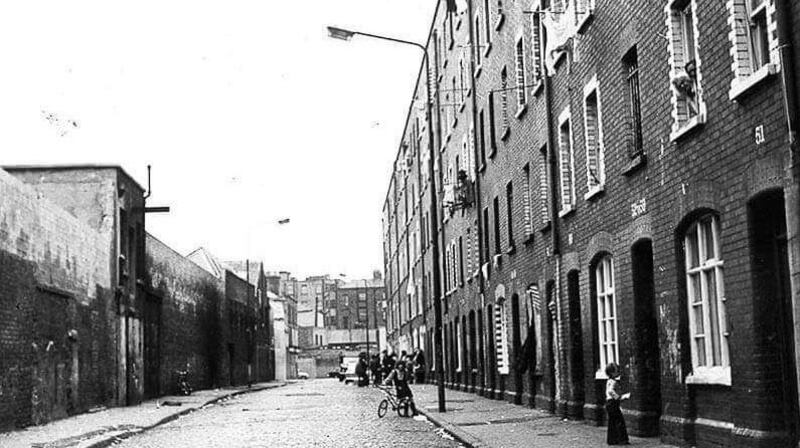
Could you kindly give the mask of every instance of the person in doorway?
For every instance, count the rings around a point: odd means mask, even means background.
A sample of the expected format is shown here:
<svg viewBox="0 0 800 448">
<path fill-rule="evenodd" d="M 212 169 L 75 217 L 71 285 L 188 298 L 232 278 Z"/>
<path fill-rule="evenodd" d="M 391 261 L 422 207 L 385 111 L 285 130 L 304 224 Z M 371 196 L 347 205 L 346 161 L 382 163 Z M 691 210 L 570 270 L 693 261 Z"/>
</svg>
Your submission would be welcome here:
<svg viewBox="0 0 800 448">
<path fill-rule="evenodd" d="M 626 400 L 630 397 L 629 393 L 619 394 L 619 385 L 621 370 L 617 364 L 613 363 L 609 363 L 605 370 L 607 376 L 606 391 L 606 407 L 608 423 L 607 445 L 625 445 L 629 444 L 629 439 L 624 418 L 621 412 L 620 403 L 622 400 Z"/>
<path fill-rule="evenodd" d="M 394 368 L 387 378 L 384 381 L 383 385 L 390 385 L 393 383 L 395 387 L 398 399 L 408 398 L 410 409 L 412 413 L 412 416 L 417 416 L 418 414 L 414 401 L 412 392 L 408 384 L 410 374 L 406 368 L 406 363 L 401 360 L 396 363 Z"/>
</svg>

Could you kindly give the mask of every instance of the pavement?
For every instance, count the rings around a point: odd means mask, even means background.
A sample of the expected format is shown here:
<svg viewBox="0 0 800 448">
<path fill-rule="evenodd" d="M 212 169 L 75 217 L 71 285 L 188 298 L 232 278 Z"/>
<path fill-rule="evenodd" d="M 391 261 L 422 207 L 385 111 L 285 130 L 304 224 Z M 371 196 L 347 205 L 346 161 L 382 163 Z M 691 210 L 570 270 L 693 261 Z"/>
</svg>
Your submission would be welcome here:
<svg viewBox="0 0 800 448">
<path fill-rule="evenodd" d="M 100 411 L 76 415 L 42 425 L 0 434 L 0 448 L 96 448 L 103 447 L 174 420 L 180 417 L 242 394 L 268 390 L 286 385 L 282 382 L 254 383 L 249 389 L 247 386 L 198 391 L 189 396 L 168 396 L 146 401 L 137 406 L 105 408 Z"/>
<path fill-rule="evenodd" d="M 510 404 L 504 401 L 488 399 L 475 394 L 446 389 L 445 413 L 438 413 L 437 389 L 435 385 L 412 385 L 418 409 L 431 421 L 451 434 L 467 447 L 482 448 L 500 448 L 533 447 L 542 448 L 595 447 L 606 446 L 606 429 L 584 421 L 567 420 L 544 411 L 519 405 Z M 657 438 L 643 438 L 630 436 L 631 446 L 646 448 L 674 448 L 673 445 L 664 444 Z"/>
</svg>

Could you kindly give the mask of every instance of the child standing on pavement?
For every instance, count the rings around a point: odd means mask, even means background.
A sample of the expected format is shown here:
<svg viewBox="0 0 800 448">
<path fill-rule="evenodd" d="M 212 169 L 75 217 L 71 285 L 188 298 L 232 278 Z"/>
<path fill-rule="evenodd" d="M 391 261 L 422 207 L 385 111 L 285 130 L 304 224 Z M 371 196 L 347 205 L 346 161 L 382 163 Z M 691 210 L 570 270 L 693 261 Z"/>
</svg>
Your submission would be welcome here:
<svg viewBox="0 0 800 448">
<path fill-rule="evenodd" d="M 620 402 L 629 398 L 629 393 L 619 395 L 620 367 L 614 363 L 609 363 L 605 370 L 608 379 L 606 385 L 606 405 L 608 425 L 607 441 L 608 445 L 625 445 L 629 444 L 629 440 L 625 422 L 620 407 Z"/>
</svg>

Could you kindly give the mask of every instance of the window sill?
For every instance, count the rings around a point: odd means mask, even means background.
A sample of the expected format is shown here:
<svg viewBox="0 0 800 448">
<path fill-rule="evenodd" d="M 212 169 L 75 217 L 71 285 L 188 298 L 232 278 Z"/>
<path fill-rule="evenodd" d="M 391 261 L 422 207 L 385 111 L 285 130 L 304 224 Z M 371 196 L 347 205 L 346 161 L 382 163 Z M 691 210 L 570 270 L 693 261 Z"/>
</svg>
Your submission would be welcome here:
<svg viewBox="0 0 800 448">
<path fill-rule="evenodd" d="M 685 383 L 688 385 L 710 385 L 731 386 L 731 371 L 730 367 L 696 367 L 693 373 L 689 374 L 685 379 Z"/>
<path fill-rule="evenodd" d="M 539 226 L 539 231 L 542 232 L 542 233 L 547 231 L 550 230 L 551 226 L 551 222 L 552 221 L 548 220 L 545 222 L 541 223 L 540 228 Z"/>
<path fill-rule="evenodd" d="M 594 17 L 593 11 L 589 10 L 585 15 L 579 22 L 577 25 L 576 32 L 579 34 L 584 34 L 585 30 L 585 29 L 593 19 Z"/>
<path fill-rule="evenodd" d="M 595 372 L 595 380 L 607 380 L 608 378 L 604 370 L 604 369 L 601 368 Z"/>
<path fill-rule="evenodd" d="M 475 70 L 474 76 L 475 78 L 479 78 L 481 73 L 482 73 L 482 65 L 478 65 L 476 69 Z"/>
<path fill-rule="evenodd" d="M 494 27 L 495 31 L 499 31 L 501 28 L 504 22 L 504 15 L 500 12 L 497 16 L 496 23 L 495 21 Z"/>
<path fill-rule="evenodd" d="M 735 101 L 739 96 L 744 94 L 758 85 L 770 76 L 778 72 L 778 66 L 775 64 L 766 64 L 754 73 L 746 77 L 738 77 L 733 79 L 731 83 L 731 87 L 729 91 L 729 99 Z"/>
<path fill-rule="evenodd" d="M 502 264 L 502 253 L 498 253 L 492 256 L 493 263 L 493 268 L 498 269 Z"/>
<path fill-rule="evenodd" d="M 559 218 L 564 218 L 574 213 L 575 211 L 575 207 L 573 206 L 567 209 L 563 209 L 558 213 Z"/>
<path fill-rule="evenodd" d="M 670 141 L 674 142 L 687 134 L 691 131 L 703 125 L 706 121 L 705 113 L 702 112 L 686 122 L 684 125 L 679 128 L 672 131 L 670 135 Z"/>
<path fill-rule="evenodd" d="M 505 127 L 500 137 L 501 141 L 503 141 L 507 140 L 511 132 L 510 127 Z"/>
<path fill-rule="evenodd" d="M 535 234 L 532 232 L 530 233 L 528 233 L 528 234 L 523 241 L 523 244 L 527 246 L 528 245 L 532 244 L 534 242 L 534 238 Z"/>
<path fill-rule="evenodd" d="M 630 176 L 640 169 L 646 165 L 646 158 L 645 153 L 641 152 L 634 156 L 623 170 L 622 174 L 626 176 Z"/>
<path fill-rule="evenodd" d="M 491 149 L 489 155 L 488 155 L 490 159 L 494 158 L 495 154 L 496 156 L 497 150 L 496 145 L 492 144 Z"/>
<path fill-rule="evenodd" d="M 604 184 L 601 184 L 594 187 L 590 188 L 588 192 L 584 195 L 584 200 L 589 201 L 596 198 L 601 195 L 604 191 Z"/>
<path fill-rule="evenodd" d="M 484 55 L 484 57 L 488 57 L 489 53 L 490 54 L 492 47 L 492 46 L 491 42 L 487 42 L 485 46 Z"/>
<path fill-rule="evenodd" d="M 459 107 L 459 113 L 463 112 L 466 106 L 466 103 L 464 102 L 462 102 Z M 467 95 L 469 95 L 470 91 L 468 91 Z M 455 123 L 454 126 L 455 128 Z"/>
<path fill-rule="evenodd" d="M 544 82 L 540 79 L 536 81 L 536 83 L 532 89 L 532 95 L 534 96 L 538 96 L 543 90 Z"/>
<path fill-rule="evenodd" d="M 526 113 L 527 109 L 527 105 L 523 104 L 524 105 L 519 106 L 515 115 L 515 118 L 519 119 Z"/>
<path fill-rule="evenodd" d="M 458 123 L 458 118 L 456 117 L 454 117 L 451 124 L 451 128 L 455 129 Z M 462 105 L 463 107 L 463 104 Z"/>
</svg>

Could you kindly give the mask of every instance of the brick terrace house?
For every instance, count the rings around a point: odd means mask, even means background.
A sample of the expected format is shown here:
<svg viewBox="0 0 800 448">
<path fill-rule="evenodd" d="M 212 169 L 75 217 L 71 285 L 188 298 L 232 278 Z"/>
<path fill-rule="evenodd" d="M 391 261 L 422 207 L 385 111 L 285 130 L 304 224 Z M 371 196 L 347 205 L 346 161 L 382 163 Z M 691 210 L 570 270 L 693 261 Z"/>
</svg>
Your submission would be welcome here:
<svg viewBox="0 0 800 448">
<path fill-rule="evenodd" d="M 797 109 L 796 55 L 789 46 L 799 44 L 800 6 L 783 0 L 653 0 L 613 2 L 609 0 L 471 0 L 438 4 L 427 43 L 430 74 L 421 69 L 383 209 L 384 252 L 390 345 L 432 348 L 429 328 L 433 328 L 430 225 L 440 229 L 445 385 L 599 424 L 604 421 L 605 366 L 617 362 L 633 398 L 623 408 L 633 433 L 696 446 L 798 446 L 798 362 L 800 266 L 796 125 Z M 431 86 L 439 222 L 430 222 L 427 163 L 426 75 Z"/>
</svg>

